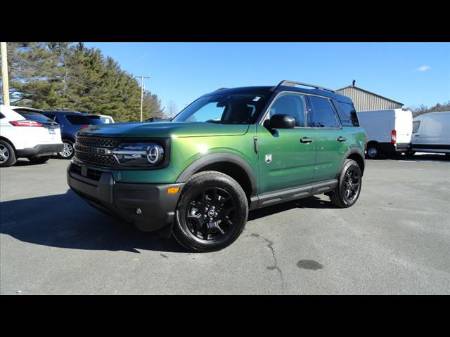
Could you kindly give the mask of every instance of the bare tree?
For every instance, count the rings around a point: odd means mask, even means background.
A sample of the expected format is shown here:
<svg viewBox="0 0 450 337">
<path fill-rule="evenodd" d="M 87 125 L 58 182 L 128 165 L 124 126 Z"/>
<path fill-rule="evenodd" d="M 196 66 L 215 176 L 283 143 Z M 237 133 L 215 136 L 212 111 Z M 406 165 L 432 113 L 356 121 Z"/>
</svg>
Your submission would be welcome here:
<svg viewBox="0 0 450 337">
<path fill-rule="evenodd" d="M 174 117 L 178 112 L 178 108 L 174 101 L 170 100 L 165 110 L 166 110 L 165 113 L 167 116 L 168 117 Z"/>
</svg>

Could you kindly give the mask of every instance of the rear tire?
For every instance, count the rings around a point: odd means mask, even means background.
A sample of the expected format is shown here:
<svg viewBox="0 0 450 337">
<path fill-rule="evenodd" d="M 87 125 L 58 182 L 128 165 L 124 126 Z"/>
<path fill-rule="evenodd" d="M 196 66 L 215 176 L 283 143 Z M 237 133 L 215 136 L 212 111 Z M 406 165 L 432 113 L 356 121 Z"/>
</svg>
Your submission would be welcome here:
<svg viewBox="0 0 450 337">
<path fill-rule="evenodd" d="M 407 158 L 413 158 L 415 154 L 415 151 L 409 150 L 405 153 Z"/>
<path fill-rule="evenodd" d="M 8 167 L 13 166 L 16 162 L 17 161 L 14 149 L 11 145 L 11 144 L 4 140 L 0 140 L 0 167 Z"/>
<path fill-rule="evenodd" d="M 50 158 L 50 156 L 43 156 L 39 157 L 34 157 L 28 158 L 30 162 L 32 162 L 34 164 L 42 164 L 47 162 Z"/>
<path fill-rule="evenodd" d="M 191 251 L 202 252 L 215 251 L 225 248 L 237 239 L 243 230 L 247 221 L 248 213 L 248 203 L 246 195 L 241 186 L 231 177 L 222 173 L 214 171 L 205 171 L 192 176 L 184 186 L 176 211 L 176 219 L 173 230 L 174 237 L 179 244 Z"/>
<path fill-rule="evenodd" d="M 359 197 L 361 191 L 362 179 L 362 172 L 359 166 L 355 160 L 347 159 L 344 163 L 344 165 L 340 175 L 338 185 L 334 191 L 330 194 L 330 198 L 332 203 L 339 208 L 346 208 L 350 207 L 355 204 Z"/>
<path fill-rule="evenodd" d="M 58 153 L 58 156 L 63 159 L 71 159 L 73 156 L 75 151 L 74 150 L 74 146 L 73 148 L 74 143 L 68 140 L 63 140 L 63 144 L 64 146 L 62 151 Z"/>
<path fill-rule="evenodd" d="M 367 157 L 371 159 L 375 159 L 379 157 L 380 153 L 380 151 L 377 144 L 375 143 L 369 143 L 367 147 Z"/>
</svg>

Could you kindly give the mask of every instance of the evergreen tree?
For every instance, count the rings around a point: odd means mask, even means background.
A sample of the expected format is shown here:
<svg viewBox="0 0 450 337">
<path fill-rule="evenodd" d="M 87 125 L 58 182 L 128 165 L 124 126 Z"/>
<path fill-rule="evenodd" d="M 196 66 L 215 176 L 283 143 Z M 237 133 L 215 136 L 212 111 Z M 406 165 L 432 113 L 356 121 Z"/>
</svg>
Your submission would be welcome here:
<svg viewBox="0 0 450 337">
<path fill-rule="evenodd" d="M 140 98 L 141 90 L 137 81 L 133 76 L 122 70 L 115 60 L 109 57 L 105 58 L 98 49 L 86 48 L 83 43 L 12 43 L 8 45 L 10 65 L 12 96 L 15 100 L 14 104 L 46 109 L 67 109 L 92 113 L 111 115 L 116 121 L 138 121 L 140 117 Z M 157 96 L 146 91 L 144 95 L 143 109 L 144 119 L 151 117 L 162 117 L 163 113 L 160 101 Z"/>
</svg>

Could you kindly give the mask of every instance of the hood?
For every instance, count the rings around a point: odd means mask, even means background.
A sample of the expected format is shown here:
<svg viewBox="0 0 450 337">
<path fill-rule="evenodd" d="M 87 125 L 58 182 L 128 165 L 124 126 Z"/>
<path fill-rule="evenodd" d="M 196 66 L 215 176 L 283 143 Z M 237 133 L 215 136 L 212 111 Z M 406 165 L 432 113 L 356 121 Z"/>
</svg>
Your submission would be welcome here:
<svg viewBox="0 0 450 337">
<path fill-rule="evenodd" d="M 81 135 L 92 135 L 118 137 L 169 137 L 173 136 L 182 137 L 194 137 L 217 136 L 229 136 L 242 135 L 247 132 L 249 125 L 228 125 L 209 123 L 199 123 L 153 122 L 143 123 L 121 123 L 97 125 L 92 125 L 78 132 Z"/>
</svg>

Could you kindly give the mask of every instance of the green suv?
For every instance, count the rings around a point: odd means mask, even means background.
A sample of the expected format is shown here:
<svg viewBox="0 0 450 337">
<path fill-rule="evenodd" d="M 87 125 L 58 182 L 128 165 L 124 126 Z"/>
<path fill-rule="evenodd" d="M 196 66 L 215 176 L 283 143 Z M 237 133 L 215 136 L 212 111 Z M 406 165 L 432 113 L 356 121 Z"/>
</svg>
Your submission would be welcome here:
<svg viewBox="0 0 450 337">
<path fill-rule="evenodd" d="M 357 116 L 351 100 L 328 89 L 299 82 L 283 81 L 276 86 L 248 87 L 216 90 L 197 99 L 170 121 L 146 123 L 128 123 L 91 126 L 78 132 L 75 147 L 75 155 L 68 169 L 68 185 L 94 207 L 132 223 L 145 232 L 166 228 L 182 246 L 195 251 L 208 251 L 221 249 L 236 240 L 245 226 L 249 211 L 287 201 L 324 193 L 328 195 L 335 206 L 343 208 L 353 206 L 360 194 L 364 167 L 365 131 L 358 126 Z"/>
</svg>

